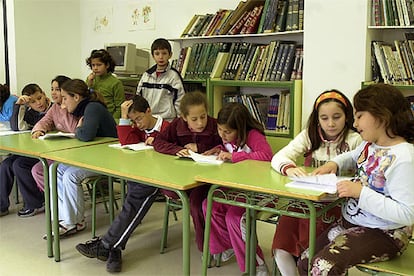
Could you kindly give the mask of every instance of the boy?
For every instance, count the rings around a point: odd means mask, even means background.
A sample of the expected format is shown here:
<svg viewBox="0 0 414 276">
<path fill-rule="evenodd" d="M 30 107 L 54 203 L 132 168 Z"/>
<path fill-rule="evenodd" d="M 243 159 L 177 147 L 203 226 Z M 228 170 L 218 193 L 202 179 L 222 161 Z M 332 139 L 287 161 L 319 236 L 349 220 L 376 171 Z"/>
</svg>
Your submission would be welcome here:
<svg viewBox="0 0 414 276">
<path fill-rule="evenodd" d="M 128 193 L 121 211 L 108 230 L 106 234 L 102 237 L 78 244 L 76 248 L 82 255 L 92 258 L 97 258 L 100 260 L 107 261 L 107 272 L 120 272 L 122 263 L 121 249 L 124 249 L 130 236 L 137 226 L 139 225 L 154 201 L 158 192 L 158 188 L 138 183 L 128 181 L 127 184 Z M 121 116 L 119 125 L 117 127 L 118 136 L 122 145 L 143 142 L 151 146 L 156 135 L 170 124 L 159 116 L 153 116 L 149 104 L 143 97 L 137 95 L 131 100 L 126 101 L 121 104 Z"/>
<path fill-rule="evenodd" d="M 137 88 L 137 94 L 141 95 L 147 100 L 152 109 L 152 113 L 160 116 L 166 120 L 170 121 L 179 116 L 180 112 L 179 108 L 180 102 L 185 93 L 182 79 L 180 74 L 176 69 L 171 67 L 169 60 L 172 55 L 171 45 L 166 39 L 158 38 L 151 44 L 151 53 L 156 64 L 147 70 L 142 76 Z"/>
</svg>

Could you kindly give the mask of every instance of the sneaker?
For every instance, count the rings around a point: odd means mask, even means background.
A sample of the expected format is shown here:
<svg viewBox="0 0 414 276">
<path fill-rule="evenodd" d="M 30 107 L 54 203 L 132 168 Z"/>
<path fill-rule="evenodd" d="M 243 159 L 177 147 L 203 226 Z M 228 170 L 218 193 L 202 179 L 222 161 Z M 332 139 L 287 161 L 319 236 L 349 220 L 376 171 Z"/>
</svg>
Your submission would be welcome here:
<svg viewBox="0 0 414 276">
<path fill-rule="evenodd" d="M 228 249 L 221 253 L 221 260 L 222 262 L 226 262 L 232 258 L 235 254 L 233 249 L 231 248 L 229 249 Z"/>
<path fill-rule="evenodd" d="M 261 264 L 263 265 L 256 266 L 256 276 L 268 276 L 269 274 L 268 268 L 267 268 L 266 264 Z"/>
<path fill-rule="evenodd" d="M 30 209 L 28 209 L 24 207 L 18 211 L 17 215 L 21 217 L 30 217 L 35 215 L 39 213 L 41 213 L 45 211 L 45 207 L 43 203 L 42 206 L 38 208 Z"/>
<path fill-rule="evenodd" d="M 85 229 L 86 229 L 86 223 L 83 219 L 81 222 L 76 224 L 77 225 L 67 225 L 63 223 L 64 222 L 59 223 L 59 234 L 60 238 L 64 238 L 68 236 L 72 235 Z M 46 233 L 43 237 L 44 240 L 48 239 Z M 54 235 L 53 231 L 52 233 L 52 237 Z"/>
<path fill-rule="evenodd" d="M 106 268 L 107 272 L 111 272 L 112 273 L 117 272 L 121 272 L 122 266 L 122 253 L 120 249 L 113 249 L 109 251 L 109 256 L 107 261 Z"/>
<path fill-rule="evenodd" d="M 0 211 L 0 217 L 5 216 L 9 214 L 9 210 L 7 209 L 3 211 Z"/>
<path fill-rule="evenodd" d="M 77 245 L 76 246 L 76 250 L 77 248 L 78 252 L 87 257 L 92 258 L 96 258 L 102 261 L 106 261 L 108 259 L 109 253 L 109 249 L 106 249 L 103 244 L 100 238 L 97 238 L 90 240 L 85 243 L 81 243 Z"/>
</svg>

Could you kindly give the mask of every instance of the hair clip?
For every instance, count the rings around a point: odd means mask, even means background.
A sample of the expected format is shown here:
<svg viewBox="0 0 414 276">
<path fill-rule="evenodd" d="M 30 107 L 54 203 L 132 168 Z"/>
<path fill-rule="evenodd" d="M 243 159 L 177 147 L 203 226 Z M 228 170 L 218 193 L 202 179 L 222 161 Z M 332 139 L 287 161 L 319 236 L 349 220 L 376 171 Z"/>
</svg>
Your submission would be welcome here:
<svg viewBox="0 0 414 276">
<path fill-rule="evenodd" d="M 93 88 L 88 88 L 89 93 L 92 94 L 94 92 L 95 92 Z"/>
</svg>

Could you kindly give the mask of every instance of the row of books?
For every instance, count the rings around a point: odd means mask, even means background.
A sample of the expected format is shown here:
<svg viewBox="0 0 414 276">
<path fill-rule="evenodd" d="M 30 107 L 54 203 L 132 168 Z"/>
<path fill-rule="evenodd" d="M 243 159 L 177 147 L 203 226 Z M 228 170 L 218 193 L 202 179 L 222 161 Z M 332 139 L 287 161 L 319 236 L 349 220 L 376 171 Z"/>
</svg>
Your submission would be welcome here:
<svg viewBox="0 0 414 276">
<path fill-rule="evenodd" d="M 255 119 L 262 123 L 266 130 L 275 130 L 279 132 L 288 132 L 290 127 L 290 94 L 289 90 L 282 90 L 280 94 L 276 94 L 269 97 L 269 96 L 258 94 L 242 94 L 239 92 L 226 92 L 223 97 L 223 105 L 229 102 L 239 102 L 246 106 L 249 111 Z"/>
<path fill-rule="evenodd" d="M 412 26 L 414 23 L 414 0 L 371 0 L 371 6 L 372 4 L 371 13 L 371 24 L 375 26 Z"/>
<path fill-rule="evenodd" d="M 247 34 L 303 30 L 303 10 L 304 0 L 248 0 L 239 2 L 238 6 L 234 10 L 230 9 L 219 9 L 215 14 L 195 14 L 191 19 L 183 31 L 181 37 L 224 35 Z"/>
<path fill-rule="evenodd" d="M 373 80 L 390 84 L 401 85 L 409 85 L 414 84 L 414 40 L 409 39 L 405 40 L 395 40 L 393 44 L 381 41 L 372 41 L 371 51 L 372 53 L 372 72 Z"/>
<path fill-rule="evenodd" d="M 192 46 L 181 48 L 179 58 L 173 62 L 173 66 L 180 72 L 183 78 L 188 79 L 195 79 L 218 78 L 229 80 L 270 81 L 286 81 L 302 79 L 303 57 L 303 46 L 297 46 L 294 42 L 280 41 L 273 41 L 268 44 L 260 44 L 243 42 L 227 43 L 196 43 Z"/>
</svg>

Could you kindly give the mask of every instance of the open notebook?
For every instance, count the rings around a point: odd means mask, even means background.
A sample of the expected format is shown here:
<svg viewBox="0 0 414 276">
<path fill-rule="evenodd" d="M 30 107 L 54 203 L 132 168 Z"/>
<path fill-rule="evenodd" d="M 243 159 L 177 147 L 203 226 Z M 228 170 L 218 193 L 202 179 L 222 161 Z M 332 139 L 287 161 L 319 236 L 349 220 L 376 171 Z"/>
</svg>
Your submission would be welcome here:
<svg viewBox="0 0 414 276">
<path fill-rule="evenodd" d="M 194 160 L 195 162 L 200 163 L 207 164 L 211 164 L 218 165 L 223 163 L 225 161 L 221 160 L 217 160 L 217 156 L 215 155 L 204 155 L 196 153 L 190 150 L 189 151 L 190 156 L 180 157 L 181 158 L 189 158 Z"/>
<path fill-rule="evenodd" d="M 45 139 L 62 138 L 60 137 L 69 138 L 75 138 L 75 134 L 74 133 L 70 133 L 62 132 L 58 131 L 60 132 L 52 133 L 48 133 L 44 135 L 39 137 L 39 139 L 43 140 Z"/>
<path fill-rule="evenodd" d="M 109 147 L 119 148 L 124 149 L 128 149 L 136 151 L 151 149 L 153 149 L 153 146 L 147 145 L 143 142 L 139 142 L 141 143 L 131 144 L 122 145 L 118 143 L 119 144 L 110 144 Z"/>
<path fill-rule="evenodd" d="M 293 181 L 286 184 L 286 187 L 297 188 L 318 191 L 333 194 L 337 193 L 336 183 L 342 180 L 351 180 L 351 177 L 339 177 L 334 174 L 324 174 L 322 175 L 305 176 L 299 177 L 290 177 Z"/>
</svg>

